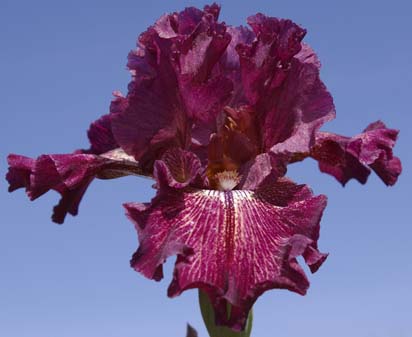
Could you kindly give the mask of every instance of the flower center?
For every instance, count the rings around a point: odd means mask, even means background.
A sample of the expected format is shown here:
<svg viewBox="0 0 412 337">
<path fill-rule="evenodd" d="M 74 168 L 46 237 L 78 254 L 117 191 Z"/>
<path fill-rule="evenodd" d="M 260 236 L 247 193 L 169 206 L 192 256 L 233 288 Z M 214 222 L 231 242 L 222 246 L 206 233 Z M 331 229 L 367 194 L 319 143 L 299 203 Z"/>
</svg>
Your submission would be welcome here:
<svg viewBox="0 0 412 337">
<path fill-rule="evenodd" d="M 238 171 L 224 171 L 215 174 L 215 178 L 217 183 L 217 189 L 221 191 L 228 191 L 232 190 L 238 185 L 240 181 L 240 177 L 237 172 Z"/>
</svg>

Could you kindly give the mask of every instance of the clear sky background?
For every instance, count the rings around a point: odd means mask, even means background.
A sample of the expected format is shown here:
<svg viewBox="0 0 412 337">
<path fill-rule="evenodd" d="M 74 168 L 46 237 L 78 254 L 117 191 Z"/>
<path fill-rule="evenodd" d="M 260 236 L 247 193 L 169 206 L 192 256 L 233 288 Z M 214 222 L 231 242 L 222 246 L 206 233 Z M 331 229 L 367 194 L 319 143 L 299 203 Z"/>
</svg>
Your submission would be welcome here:
<svg viewBox="0 0 412 337">
<path fill-rule="evenodd" d="M 343 189 L 332 177 L 319 173 L 314 161 L 292 165 L 288 175 L 298 182 L 309 184 L 315 192 L 328 195 L 329 203 L 322 221 L 320 248 L 330 253 L 329 258 L 316 275 L 310 275 L 311 287 L 306 297 L 285 291 L 276 290 L 265 293 L 256 303 L 253 337 L 412 337 L 412 272 L 411 167 L 412 55 L 411 30 L 412 7 L 408 1 L 223 1 L 221 18 L 229 24 L 244 24 L 247 16 L 259 12 L 293 20 L 309 30 L 306 39 L 317 51 L 323 64 L 321 75 L 335 99 L 338 118 L 322 129 L 349 135 L 359 133 L 370 122 L 381 119 L 390 127 L 402 129 L 396 151 L 403 161 L 404 171 L 395 187 L 388 188 L 373 174 L 365 187 L 353 180 Z M 58 226 L 50 221 L 52 207 L 58 200 L 57 194 L 50 193 L 35 202 L 29 202 L 22 190 L 8 195 L 6 180 L 0 179 L 0 337 L 184 337 L 186 321 L 198 329 L 201 337 L 207 337 L 199 312 L 196 291 L 189 291 L 174 299 L 167 298 L 166 291 L 171 275 L 174 259 L 167 262 L 164 281 L 158 283 L 146 279 L 129 268 L 129 259 L 138 245 L 134 226 L 126 219 L 121 203 L 128 201 L 149 201 L 153 194 L 150 182 L 137 178 L 125 178 L 112 181 L 95 181 L 86 194 L 76 218 L 68 216 L 64 225 Z M 189 5 L 204 6 L 205 1 L 89 1 L 0 0 L 0 158 L 0 172 L 2 176 L 7 172 L 6 155 L 11 152 L 33 156 L 45 153 L 65 153 L 87 146 L 86 131 L 90 122 L 107 112 L 113 90 L 125 91 L 130 78 L 125 66 L 127 53 L 134 48 L 136 37 L 165 12 L 180 10 Z"/>
</svg>

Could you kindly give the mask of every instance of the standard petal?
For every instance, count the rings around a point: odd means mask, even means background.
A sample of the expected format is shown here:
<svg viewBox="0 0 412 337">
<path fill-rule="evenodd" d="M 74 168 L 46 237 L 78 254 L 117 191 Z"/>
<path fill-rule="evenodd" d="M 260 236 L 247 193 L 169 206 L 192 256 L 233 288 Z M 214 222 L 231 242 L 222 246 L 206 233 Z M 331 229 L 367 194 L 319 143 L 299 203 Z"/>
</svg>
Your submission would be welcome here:
<svg viewBox="0 0 412 337">
<path fill-rule="evenodd" d="M 331 133 L 323 132 L 319 132 L 316 137 L 316 143 L 311 150 L 311 156 L 319 162 L 319 167 L 321 171 L 332 175 L 341 183 L 345 185 L 349 180 L 353 178 L 363 184 L 365 184 L 372 168 L 387 186 L 395 184 L 402 170 L 401 162 L 393 153 L 392 149 L 395 145 L 398 133 L 398 130 L 388 129 L 383 122 L 379 121 L 369 125 L 362 133 L 351 138 Z"/>
<path fill-rule="evenodd" d="M 327 257 L 317 251 L 320 218 L 326 203 L 326 197 L 320 196 L 314 197 L 306 185 L 297 185 L 285 178 L 274 182 L 267 178 L 256 191 L 236 190 L 225 192 L 210 190 L 171 190 L 160 193 L 153 200 L 151 204 L 125 204 L 128 216 L 135 224 L 139 235 L 140 246 L 131 262 L 133 268 L 148 277 L 158 280 L 162 278 L 162 265 L 166 258 L 172 255 L 178 254 L 173 280 L 169 289 L 169 296 L 175 296 L 189 288 L 201 288 L 208 293 L 217 313 L 216 323 L 238 329 L 242 329 L 248 312 L 258 296 L 268 289 L 282 288 L 304 294 L 310 284 L 296 259 L 301 254 L 314 272 Z M 229 319 L 226 310 L 228 301 L 233 307 Z"/>
<path fill-rule="evenodd" d="M 233 87 L 231 80 L 214 70 L 230 41 L 230 36 L 226 31 L 225 24 L 217 22 L 219 6 L 208 6 L 202 11 L 195 8 L 188 8 L 181 12 L 163 16 L 151 27 L 139 37 L 138 49 L 130 53 L 128 65 L 133 77 L 128 89 L 128 95 L 122 99 L 122 108 L 111 115 L 113 133 L 118 143 L 129 154 L 134 156 L 144 167 L 153 168 L 154 160 L 160 158 L 164 151 L 172 147 L 189 148 L 191 141 L 190 132 L 194 123 L 202 123 L 214 131 L 216 117 L 230 98 Z"/>
<path fill-rule="evenodd" d="M 238 45 L 247 45 L 251 44 L 254 40 L 256 36 L 254 32 L 247 27 L 242 26 L 236 27 L 229 26 L 227 29 L 228 32 L 231 36 L 231 40 L 221 61 L 221 65 L 225 73 L 235 81 L 237 82 L 241 80 L 240 73 L 240 62 L 239 55 L 236 49 Z"/>
<path fill-rule="evenodd" d="M 223 74 L 218 73 L 217 66 L 231 40 L 231 36 L 226 30 L 226 24 L 216 22 L 219 8 L 215 5 L 216 15 L 210 15 L 211 7 L 206 11 L 194 30 L 189 35 L 179 38 L 185 42 L 176 44 L 178 52 L 178 59 L 177 76 L 179 84 L 179 89 L 186 106 L 188 114 L 200 122 L 213 125 L 217 116 L 230 98 L 233 90 L 233 82 Z M 176 24 L 180 25 L 179 20 Z"/>
<path fill-rule="evenodd" d="M 171 72 L 165 55 L 159 55 L 159 64 L 156 69 L 154 65 L 148 64 L 154 73 L 150 78 L 145 74 L 140 77 L 136 77 L 129 85 L 129 92 L 127 97 L 117 96 L 117 103 L 118 109 L 110 115 L 113 133 L 117 142 L 127 153 L 131 155 L 149 170 L 161 150 L 170 147 L 185 147 L 187 134 L 185 112 L 177 88 L 175 76 Z M 146 56 L 135 55 L 136 58 L 146 58 Z"/>
<path fill-rule="evenodd" d="M 318 130 L 325 122 L 335 118 L 335 110 L 332 97 L 320 79 L 318 66 L 308 59 L 309 63 L 302 62 L 298 58 L 294 58 L 291 62 L 291 66 L 285 79 L 272 101 L 264 102 L 263 105 L 267 110 L 264 123 L 264 132 L 263 139 L 265 146 L 275 153 L 301 153 L 309 151 L 315 139 L 315 134 Z"/>
<path fill-rule="evenodd" d="M 88 186 L 94 178 L 109 179 L 132 174 L 136 175 L 141 174 L 141 170 L 137 162 L 129 158 L 119 149 L 110 151 L 100 156 L 96 155 L 79 153 L 69 154 L 43 155 L 35 159 L 13 154 L 8 156 L 9 170 L 6 177 L 10 185 L 9 192 L 19 188 L 25 188 L 30 199 L 34 200 L 50 190 L 54 190 L 61 194 L 61 199 L 58 205 L 53 210 L 52 220 L 57 223 L 63 223 L 66 214 L 77 215 L 79 204 Z"/>
<path fill-rule="evenodd" d="M 237 49 L 238 45 L 248 45 L 252 43 L 255 38 L 254 32 L 247 27 L 242 26 L 234 27 L 228 26 L 227 31 L 231 36 L 231 40 L 220 62 L 221 72 L 233 82 L 233 93 L 230 101 L 228 105 L 235 108 L 248 103 L 243 87 L 240 66 L 240 61 Z"/>
<path fill-rule="evenodd" d="M 268 17 L 258 14 L 248 19 L 256 35 L 256 40 L 249 44 L 239 44 L 237 48 L 240 60 L 243 89 L 250 105 L 259 113 L 257 117 L 257 124 L 261 132 L 261 141 L 264 152 L 271 150 L 275 153 L 286 153 L 307 152 L 314 141 L 314 135 L 321 125 L 335 116 L 335 112 L 332 98 L 319 77 L 319 70 L 320 64 L 315 54 L 311 48 L 301 42 L 306 31 L 291 21 Z"/>
<path fill-rule="evenodd" d="M 256 36 L 256 40 L 249 44 L 238 43 L 237 50 L 239 54 L 241 69 L 243 87 L 246 95 L 251 105 L 257 104 L 262 98 L 274 89 L 278 87 L 286 76 L 285 69 L 289 68 L 289 64 L 292 57 L 300 51 L 301 47 L 301 41 L 305 35 L 306 31 L 291 21 L 266 16 L 262 14 L 258 14 L 247 19 Z"/>
</svg>

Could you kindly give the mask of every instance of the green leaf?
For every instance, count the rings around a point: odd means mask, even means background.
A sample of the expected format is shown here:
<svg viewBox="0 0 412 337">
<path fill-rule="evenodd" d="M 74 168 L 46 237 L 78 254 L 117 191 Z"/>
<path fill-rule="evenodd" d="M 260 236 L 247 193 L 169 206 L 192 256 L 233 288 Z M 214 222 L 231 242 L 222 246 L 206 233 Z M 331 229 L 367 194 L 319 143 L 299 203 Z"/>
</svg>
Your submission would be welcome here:
<svg viewBox="0 0 412 337">
<path fill-rule="evenodd" d="M 207 294 L 200 290 L 199 291 L 199 302 L 203 319 L 204 321 L 210 337 L 250 337 L 251 331 L 252 330 L 253 316 L 252 309 L 249 313 L 246 326 L 244 331 L 235 331 L 226 327 L 216 326 L 215 321 L 215 315 L 213 307 L 211 304 Z M 229 316 L 230 314 L 230 306 L 228 309 Z"/>
</svg>

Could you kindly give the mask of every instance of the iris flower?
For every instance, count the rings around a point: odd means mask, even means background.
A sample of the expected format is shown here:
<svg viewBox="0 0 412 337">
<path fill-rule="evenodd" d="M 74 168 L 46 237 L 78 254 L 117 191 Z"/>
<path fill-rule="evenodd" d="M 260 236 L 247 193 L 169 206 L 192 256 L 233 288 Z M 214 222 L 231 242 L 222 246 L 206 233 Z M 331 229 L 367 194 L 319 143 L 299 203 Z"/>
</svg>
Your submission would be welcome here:
<svg viewBox="0 0 412 337">
<path fill-rule="evenodd" d="M 159 281 L 163 276 L 162 265 L 169 256 L 177 255 L 173 278 L 167 293 L 172 298 L 191 288 L 199 288 L 207 295 L 214 309 L 216 324 L 239 330 L 244 328 L 249 312 L 257 298 L 267 290 L 275 288 L 286 289 L 304 295 L 310 284 L 297 259 L 301 255 L 312 272 L 316 272 L 328 256 L 318 250 L 319 224 L 327 201 L 324 195 L 315 196 L 307 185 L 295 183 L 285 176 L 287 165 L 310 157 L 318 161 L 320 170 L 333 176 L 342 184 L 353 178 L 364 184 L 372 170 L 388 185 L 393 185 L 401 171 L 401 161 L 391 153 L 399 131 L 388 128 L 380 121 L 371 124 L 360 134 L 350 137 L 319 131 L 321 126 L 336 116 L 332 97 L 319 77 L 320 63 L 314 51 L 302 41 L 307 31 L 291 21 L 258 14 L 247 18 L 248 27 L 233 27 L 218 21 L 220 7 L 214 4 L 203 9 L 187 8 L 180 12 L 165 15 L 138 37 L 137 49 L 128 55 L 128 67 L 132 76 L 126 97 L 116 91 L 108 114 L 91 124 L 88 133 L 91 148 L 68 154 L 42 155 L 36 159 L 13 154 L 8 157 L 10 167 L 7 176 L 11 191 L 23 187 L 32 201 L 52 189 L 61 194 L 60 202 L 54 208 L 52 218 L 54 222 L 63 223 L 66 214 L 76 215 L 81 199 L 92 180 L 116 178 L 127 175 L 147 176 L 155 180 L 156 196 L 148 203 L 125 203 L 127 216 L 135 224 L 140 244 L 131 261 L 132 267 L 146 277 Z"/>
</svg>

